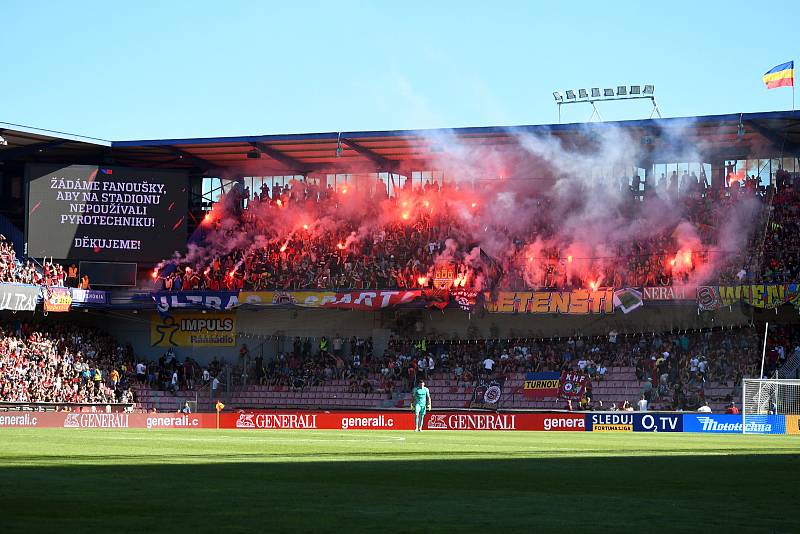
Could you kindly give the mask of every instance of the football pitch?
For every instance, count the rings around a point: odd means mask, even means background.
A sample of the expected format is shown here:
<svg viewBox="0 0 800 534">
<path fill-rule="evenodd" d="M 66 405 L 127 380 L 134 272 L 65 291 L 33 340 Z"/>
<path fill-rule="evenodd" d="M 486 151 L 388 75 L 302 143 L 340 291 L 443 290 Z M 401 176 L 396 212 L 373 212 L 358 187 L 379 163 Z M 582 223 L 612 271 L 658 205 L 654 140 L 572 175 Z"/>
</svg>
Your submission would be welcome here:
<svg viewBox="0 0 800 534">
<path fill-rule="evenodd" d="M 322 532 L 380 532 L 703 531 L 797 532 L 798 477 L 800 473 L 800 439 L 792 436 L 673 434 L 599 434 L 576 432 L 459 432 L 130 430 L 61 429 L 1 429 L 0 434 L 0 523 L 3 532 Z"/>
</svg>

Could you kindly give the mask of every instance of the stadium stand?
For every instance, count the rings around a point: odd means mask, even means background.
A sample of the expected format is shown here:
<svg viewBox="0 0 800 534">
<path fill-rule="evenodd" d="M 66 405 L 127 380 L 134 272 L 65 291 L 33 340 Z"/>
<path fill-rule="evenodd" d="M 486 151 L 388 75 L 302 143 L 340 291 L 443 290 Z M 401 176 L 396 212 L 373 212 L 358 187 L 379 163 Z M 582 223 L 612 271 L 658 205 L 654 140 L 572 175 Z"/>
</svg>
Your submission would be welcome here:
<svg viewBox="0 0 800 534">
<path fill-rule="evenodd" d="M 714 411 L 723 411 L 726 406 L 741 399 L 741 377 L 757 375 L 760 358 L 760 333 L 749 327 L 732 330 L 549 340 L 458 340 L 452 341 L 394 340 L 384 356 L 374 356 L 369 348 L 369 340 L 351 340 L 350 356 L 342 358 L 317 351 L 304 353 L 302 341 L 297 353 L 282 354 L 275 360 L 267 362 L 259 358 L 224 372 L 218 365 L 212 370 L 218 375 L 225 374 L 231 385 L 230 393 L 219 393 L 235 409 L 280 408 L 403 408 L 409 405 L 409 390 L 416 379 L 423 377 L 427 380 L 436 408 L 467 408 L 474 406 L 473 395 L 476 386 L 490 381 L 502 385 L 503 394 L 499 407 L 506 409 L 564 409 L 564 402 L 552 399 L 532 400 L 525 399 L 523 387 L 526 371 L 584 370 L 593 378 L 584 404 L 574 409 L 618 410 L 627 402 L 633 404 L 644 394 L 652 409 L 675 410 L 693 410 L 707 402 Z M 135 386 L 144 409 L 178 410 L 186 400 L 197 401 L 200 407 L 210 406 L 216 399 L 201 381 L 196 391 L 172 391 L 163 380 L 160 389 L 141 385 Z M 771 373 L 792 356 L 800 354 L 800 336 L 791 328 L 776 328 L 773 333 L 768 352 L 766 373 Z M 492 373 L 486 372 L 486 358 L 493 360 Z"/>
<path fill-rule="evenodd" d="M 133 395 L 129 388 L 133 373 L 131 348 L 119 344 L 112 338 L 92 328 L 82 328 L 69 324 L 46 325 L 39 323 L 0 324 L 0 402 L 13 403 L 51 403 L 56 405 L 90 403 L 133 403 Z"/>
<path fill-rule="evenodd" d="M 5 236 L 0 235 L 0 283 L 16 283 L 53 286 L 64 286 L 66 281 L 66 270 L 61 264 L 53 262 L 52 258 L 40 266 L 36 265 L 32 259 L 22 262 L 18 260 L 12 243 L 6 240 Z"/>
<path fill-rule="evenodd" d="M 470 218 L 482 210 L 496 209 L 479 203 L 475 194 L 451 185 L 430 183 L 389 198 L 379 187 L 367 192 L 370 208 L 353 210 L 347 204 L 357 193 L 356 188 L 325 189 L 300 181 L 270 193 L 266 186 L 260 195 L 238 190 L 228 193 L 207 217 L 203 246 L 180 262 L 167 262 L 155 274 L 158 288 L 175 292 L 188 289 L 233 290 L 350 288 L 357 289 L 431 288 L 435 265 L 445 261 L 454 265 L 452 286 L 511 289 L 588 287 L 597 281 L 612 287 L 665 286 L 690 282 L 702 265 L 714 263 L 714 273 L 703 273 L 704 281 L 732 282 L 787 281 L 797 274 L 798 246 L 794 243 L 800 210 L 797 193 L 792 189 L 758 188 L 753 180 L 732 183 L 731 187 L 711 189 L 690 177 L 691 186 L 627 192 L 629 200 L 621 206 L 630 220 L 652 209 L 663 208 L 663 198 L 669 198 L 681 213 L 676 222 L 658 234 L 607 244 L 603 257 L 573 257 L 568 249 L 559 247 L 557 207 L 546 196 L 535 201 L 539 215 L 527 230 L 494 227 L 491 231 L 509 245 L 495 257 L 488 256 L 480 246 L 481 229 L 471 227 Z M 769 227 L 767 235 L 754 230 L 747 237 L 746 253 L 732 252 L 719 244 L 720 220 L 736 206 L 756 201 L 756 228 Z M 689 249 L 674 237 L 681 223 L 691 223 L 700 233 Z M 774 246 L 784 241 L 790 248 Z"/>
</svg>

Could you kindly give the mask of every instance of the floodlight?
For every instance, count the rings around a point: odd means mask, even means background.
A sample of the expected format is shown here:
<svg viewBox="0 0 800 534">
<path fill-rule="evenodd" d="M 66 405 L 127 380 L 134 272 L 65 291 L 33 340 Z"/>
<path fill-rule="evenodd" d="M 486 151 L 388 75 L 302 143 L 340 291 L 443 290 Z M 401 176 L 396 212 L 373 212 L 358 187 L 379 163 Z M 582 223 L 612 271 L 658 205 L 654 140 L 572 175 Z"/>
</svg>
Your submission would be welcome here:
<svg viewBox="0 0 800 534">
<path fill-rule="evenodd" d="M 553 96 L 556 102 L 560 102 L 564 100 L 563 99 L 562 95 L 558 92 L 556 91 L 557 92 L 553 92 Z"/>
<path fill-rule="evenodd" d="M 574 90 L 567 90 L 566 93 L 566 98 L 569 100 L 575 100 L 576 98 L 576 96 Z"/>
<path fill-rule="evenodd" d="M 627 95 L 627 87 L 625 86 L 618 86 L 617 89 L 617 96 L 623 96 Z"/>
<path fill-rule="evenodd" d="M 592 87 L 591 92 L 592 97 L 600 97 L 601 95 L 600 89 L 598 88 L 593 88 Z"/>
<path fill-rule="evenodd" d="M 8 144 L 7 140 L 1 136 L 0 137 L 0 146 L 7 146 Z"/>
<path fill-rule="evenodd" d="M 654 92 L 654 85 L 644 85 L 644 88 L 643 93 L 647 95 L 648 94 L 652 95 Z"/>
<path fill-rule="evenodd" d="M 638 85 L 632 85 L 634 86 L 630 86 L 630 92 L 629 90 L 630 95 L 639 95 L 641 91 L 641 87 Z"/>
<path fill-rule="evenodd" d="M 613 97 L 614 95 L 614 90 L 611 88 L 605 88 L 604 91 L 604 95 L 602 96 L 609 97 Z"/>
<path fill-rule="evenodd" d="M 588 93 L 586 89 L 579 89 L 578 94 L 580 99 L 581 98 L 586 98 L 588 97 Z"/>
</svg>

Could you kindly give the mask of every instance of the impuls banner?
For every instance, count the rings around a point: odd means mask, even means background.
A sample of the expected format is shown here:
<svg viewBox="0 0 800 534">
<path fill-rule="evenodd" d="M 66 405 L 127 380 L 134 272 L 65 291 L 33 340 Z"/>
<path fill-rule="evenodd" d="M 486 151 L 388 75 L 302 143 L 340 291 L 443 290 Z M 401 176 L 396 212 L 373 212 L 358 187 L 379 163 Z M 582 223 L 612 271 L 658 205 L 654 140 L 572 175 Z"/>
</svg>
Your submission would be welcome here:
<svg viewBox="0 0 800 534">
<path fill-rule="evenodd" d="M 180 313 L 172 315 L 152 314 L 150 332 L 151 346 L 166 347 L 230 347 L 236 345 L 236 319 L 234 314 L 216 313 Z"/>
</svg>

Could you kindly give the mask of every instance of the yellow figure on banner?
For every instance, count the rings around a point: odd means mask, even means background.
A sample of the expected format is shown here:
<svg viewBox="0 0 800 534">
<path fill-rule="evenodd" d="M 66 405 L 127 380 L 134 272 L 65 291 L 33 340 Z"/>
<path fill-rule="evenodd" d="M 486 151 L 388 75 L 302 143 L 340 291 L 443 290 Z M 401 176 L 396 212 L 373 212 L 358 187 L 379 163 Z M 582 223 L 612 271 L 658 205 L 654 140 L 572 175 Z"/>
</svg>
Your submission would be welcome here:
<svg viewBox="0 0 800 534">
<path fill-rule="evenodd" d="M 173 338 L 180 326 L 175 323 L 175 318 L 171 316 L 163 317 L 163 323 L 155 328 L 161 336 L 154 345 L 161 345 L 165 340 L 165 336 L 169 335 L 166 340 L 171 346 L 178 346 L 178 343 L 175 342 Z"/>
</svg>

